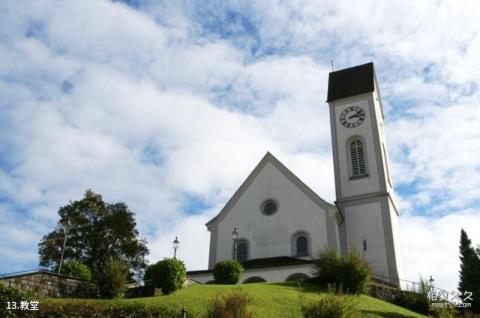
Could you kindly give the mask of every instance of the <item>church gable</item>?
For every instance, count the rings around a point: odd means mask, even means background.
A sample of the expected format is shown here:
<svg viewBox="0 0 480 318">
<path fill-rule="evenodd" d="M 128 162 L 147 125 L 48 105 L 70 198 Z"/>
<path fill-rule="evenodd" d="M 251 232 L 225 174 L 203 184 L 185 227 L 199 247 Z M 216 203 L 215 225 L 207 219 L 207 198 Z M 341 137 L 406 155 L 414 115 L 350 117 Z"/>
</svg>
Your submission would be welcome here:
<svg viewBox="0 0 480 318">
<path fill-rule="evenodd" d="M 327 247 L 338 248 L 337 218 L 337 208 L 322 199 L 317 195 L 271 154 L 267 153 L 217 216 L 206 224 L 211 234 L 210 257 L 210 267 L 220 260 L 231 259 L 233 254 L 232 237 L 232 232 L 235 228 L 239 233 L 238 253 L 244 260 L 251 259 L 288 256 L 293 257 L 305 257 L 309 258 L 320 249 Z"/>
<path fill-rule="evenodd" d="M 238 201 L 245 192 L 266 167 L 267 165 L 271 165 L 288 180 L 292 183 L 311 200 L 323 210 L 328 211 L 331 216 L 335 216 L 339 214 L 336 206 L 329 203 L 320 197 L 304 183 L 292 172 L 268 151 L 262 159 L 237 190 L 217 216 L 216 216 L 206 224 L 209 229 L 213 225 L 221 221 L 228 214 L 231 209 Z"/>
</svg>

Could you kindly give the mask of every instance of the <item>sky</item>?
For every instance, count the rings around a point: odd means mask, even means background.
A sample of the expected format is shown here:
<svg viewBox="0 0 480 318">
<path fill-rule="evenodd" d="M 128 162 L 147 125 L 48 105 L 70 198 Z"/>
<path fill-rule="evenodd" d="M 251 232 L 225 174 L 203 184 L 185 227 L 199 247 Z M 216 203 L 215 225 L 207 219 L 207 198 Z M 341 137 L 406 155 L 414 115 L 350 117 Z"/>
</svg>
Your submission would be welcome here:
<svg viewBox="0 0 480 318">
<path fill-rule="evenodd" d="M 140 235 L 148 241 L 150 263 L 172 255 L 172 241 L 177 235 L 181 243 L 178 253 L 190 270 L 207 268 L 209 236 L 205 223 L 215 216 L 267 151 L 272 153 L 327 202 L 335 199 L 328 107 L 326 101 L 328 75 L 333 65 L 336 70 L 374 61 L 383 104 L 391 172 L 400 208 L 399 228 L 406 278 L 413 281 L 432 275 L 437 286 L 451 291 L 457 287 L 459 266 L 458 249 L 461 227 L 465 229 L 475 245 L 480 243 L 480 58 L 479 1 L 284 1 L 116 1 L 7 1 L 0 2 L 0 225 L 0 274 L 38 268 L 38 241 L 56 227 L 58 208 L 82 197 L 87 188 L 101 194 L 106 202 L 125 202 L 135 214 Z"/>
</svg>

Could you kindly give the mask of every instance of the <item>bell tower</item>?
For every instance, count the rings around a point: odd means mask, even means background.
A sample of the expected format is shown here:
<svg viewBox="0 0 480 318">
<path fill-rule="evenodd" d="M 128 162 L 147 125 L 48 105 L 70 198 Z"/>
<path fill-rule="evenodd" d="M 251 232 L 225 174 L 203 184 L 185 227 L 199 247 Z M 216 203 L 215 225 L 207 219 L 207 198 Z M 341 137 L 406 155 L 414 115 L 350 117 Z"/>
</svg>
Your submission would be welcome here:
<svg viewBox="0 0 480 318">
<path fill-rule="evenodd" d="M 398 229 L 398 212 L 389 167 L 383 124 L 384 116 L 373 63 L 353 67 L 329 73 L 328 98 L 330 113 L 336 194 L 336 203 L 344 219 L 339 226 L 341 252 L 345 255 L 353 248 L 368 261 L 378 279 L 384 280 L 399 286 L 399 279 L 404 279 Z"/>
</svg>

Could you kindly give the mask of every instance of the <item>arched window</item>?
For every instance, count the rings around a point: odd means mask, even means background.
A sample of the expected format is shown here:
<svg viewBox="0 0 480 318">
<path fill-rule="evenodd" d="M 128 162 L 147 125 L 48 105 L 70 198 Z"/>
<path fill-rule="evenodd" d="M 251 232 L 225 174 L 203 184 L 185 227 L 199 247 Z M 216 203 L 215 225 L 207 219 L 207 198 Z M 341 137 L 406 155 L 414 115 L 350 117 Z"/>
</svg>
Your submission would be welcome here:
<svg viewBox="0 0 480 318">
<path fill-rule="evenodd" d="M 349 145 L 352 177 L 359 177 L 367 175 L 366 159 L 365 150 L 364 144 L 361 139 L 357 138 L 351 140 Z"/>
<path fill-rule="evenodd" d="M 243 241 L 242 241 L 238 243 L 237 248 L 237 261 L 242 262 L 247 261 L 248 259 L 248 246 L 247 242 Z"/>
<path fill-rule="evenodd" d="M 296 256 L 307 256 L 309 255 L 308 250 L 308 240 L 306 236 L 301 235 L 296 238 Z"/>
<path fill-rule="evenodd" d="M 303 231 L 299 231 L 292 235 L 291 243 L 292 251 L 292 256 L 297 257 L 302 257 L 311 255 L 311 241 L 310 236 L 307 232 Z"/>
</svg>

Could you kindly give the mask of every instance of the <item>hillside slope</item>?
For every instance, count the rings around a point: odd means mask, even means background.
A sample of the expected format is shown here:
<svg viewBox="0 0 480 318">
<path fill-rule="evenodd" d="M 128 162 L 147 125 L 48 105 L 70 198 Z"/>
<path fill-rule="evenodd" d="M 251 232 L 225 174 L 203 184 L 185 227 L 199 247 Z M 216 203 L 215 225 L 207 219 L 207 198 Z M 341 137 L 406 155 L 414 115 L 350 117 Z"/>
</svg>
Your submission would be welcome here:
<svg viewBox="0 0 480 318">
<path fill-rule="evenodd" d="M 63 303 L 68 306 L 68 302 L 83 303 L 102 303 L 106 305 L 110 303 L 123 304 L 141 303 L 147 306 L 164 305 L 170 305 L 179 308 L 185 307 L 190 313 L 203 314 L 206 308 L 215 297 L 237 290 L 247 293 L 252 299 L 252 304 L 251 308 L 255 317 L 263 318 L 280 317 L 301 317 L 301 307 L 300 294 L 306 301 L 320 299 L 325 294 L 320 292 L 316 286 L 304 284 L 300 287 L 293 283 L 257 283 L 257 284 L 235 285 L 198 285 L 186 288 L 172 295 L 143 298 L 114 300 L 90 300 L 68 299 L 51 299 L 47 302 L 58 302 Z M 426 317 L 403 308 L 368 296 L 357 296 L 355 301 L 356 303 L 356 309 L 360 312 L 362 317 L 372 317 L 405 318 Z"/>
</svg>

